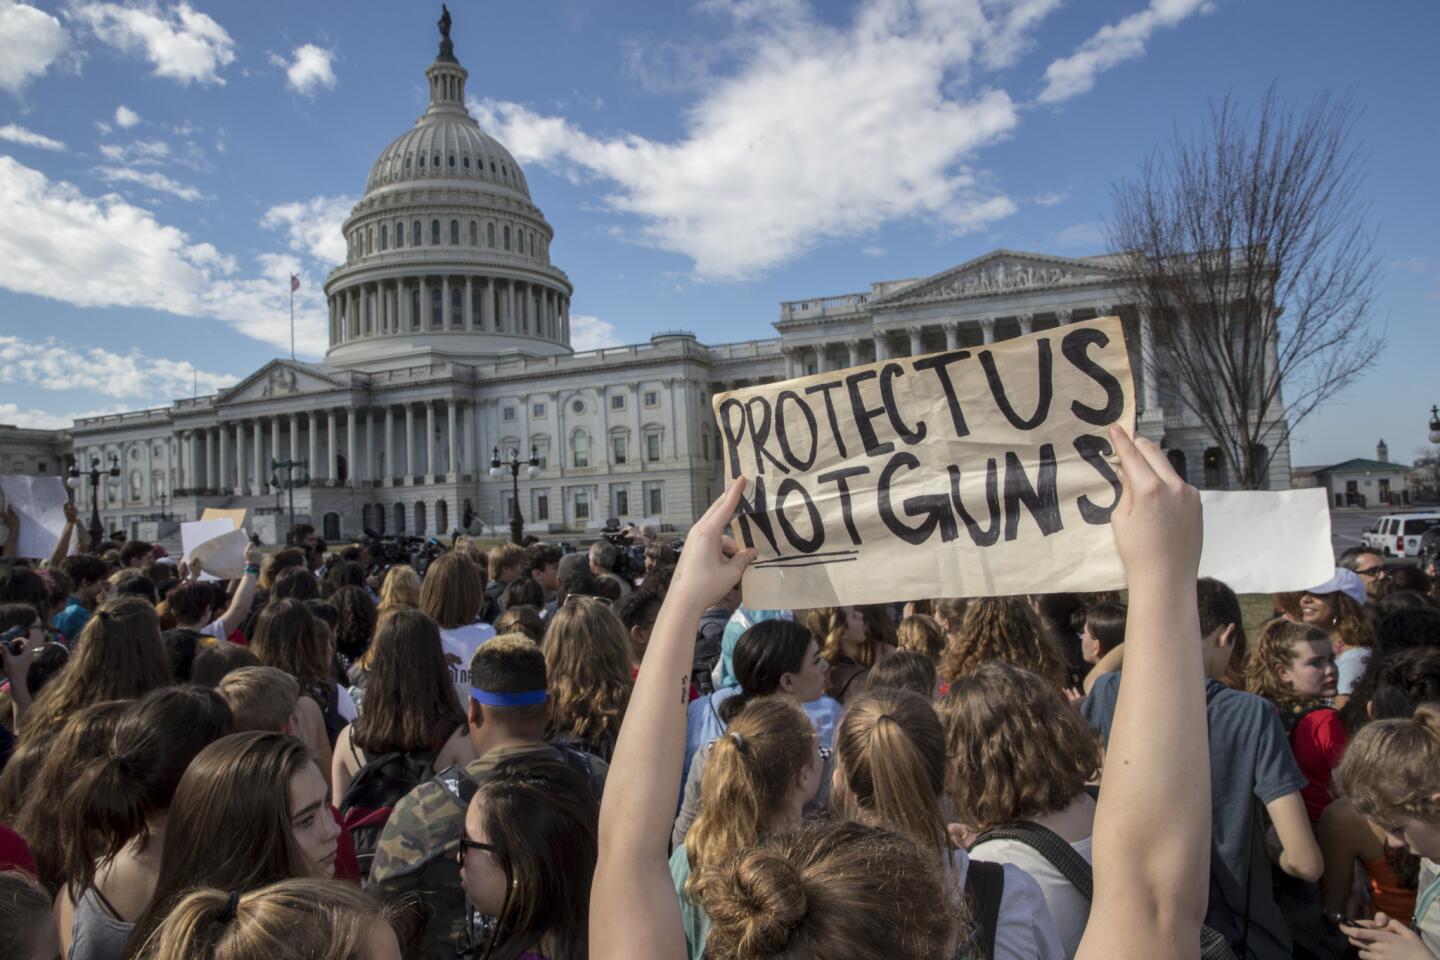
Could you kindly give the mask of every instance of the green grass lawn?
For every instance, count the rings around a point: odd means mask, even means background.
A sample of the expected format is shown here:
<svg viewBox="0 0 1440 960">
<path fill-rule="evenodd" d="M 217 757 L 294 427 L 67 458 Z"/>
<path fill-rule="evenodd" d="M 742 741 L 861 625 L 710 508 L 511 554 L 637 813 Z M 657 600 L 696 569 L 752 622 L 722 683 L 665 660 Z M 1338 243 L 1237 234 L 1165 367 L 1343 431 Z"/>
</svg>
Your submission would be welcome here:
<svg viewBox="0 0 1440 960">
<path fill-rule="evenodd" d="M 1242 611 L 1246 635 L 1252 638 L 1256 637 L 1262 626 L 1272 618 L 1274 609 L 1271 597 L 1267 594 L 1247 594 L 1238 596 Z"/>
</svg>

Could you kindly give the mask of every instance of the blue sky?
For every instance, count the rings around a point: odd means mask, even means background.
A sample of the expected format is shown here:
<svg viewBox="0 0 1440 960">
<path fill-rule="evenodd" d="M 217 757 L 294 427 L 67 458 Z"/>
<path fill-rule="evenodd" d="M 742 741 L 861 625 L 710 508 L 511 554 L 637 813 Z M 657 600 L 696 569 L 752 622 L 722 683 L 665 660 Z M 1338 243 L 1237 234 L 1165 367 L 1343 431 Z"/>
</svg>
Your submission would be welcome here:
<svg viewBox="0 0 1440 960">
<path fill-rule="evenodd" d="M 551 258 L 573 279 L 575 327 L 588 344 L 643 341 L 655 330 L 685 328 L 712 342 L 770 336 L 780 301 L 863 290 L 873 281 L 927 275 L 1001 246 L 1077 256 L 1101 252 L 1111 188 L 1175 127 L 1198 128 L 1210 102 L 1228 93 L 1253 104 L 1273 80 L 1285 98 L 1303 103 L 1318 91 L 1354 92 L 1382 278 L 1376 320 L 1389 342 L 1374 370 L 1299 427 L 1294 461 L 1311 464 L 1369 455 L 1382 435 L 1400 460 L 1424 443 L 1433 382 L 1430 343 L 1440 298 L 1435 165 L 1440 78 L 1431 47 L 1440 29 L 1440 6 L 1419 0 L 1374 6 L 1336 0 L 866 0 L 847 4 L 771 1 L 459 3 L 451 4 L 457 57 L 469 68 L 472 110 L 523 161 L 534 197 L 557 232 Z M 324 343 L 323 278 L 343 250 L 337 231 L 378 153 L 422 112 L 440 6 L 359 0 L 289 4 L 0 1 L 0 422 L 54 426 L 77 414 L 147 406 L 233 382 L 288 349 L 287 274 L 301 273 L 298 324 L 302 358 L 317 359 Z"/>
</svg>

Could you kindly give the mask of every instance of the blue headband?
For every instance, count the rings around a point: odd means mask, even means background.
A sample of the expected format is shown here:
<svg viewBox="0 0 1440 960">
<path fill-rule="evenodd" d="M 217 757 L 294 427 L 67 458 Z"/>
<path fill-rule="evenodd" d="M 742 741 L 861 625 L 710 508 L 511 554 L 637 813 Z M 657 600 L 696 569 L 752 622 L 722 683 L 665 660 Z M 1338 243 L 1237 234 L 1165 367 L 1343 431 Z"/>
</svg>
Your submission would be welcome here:
<svg viewBox="0 0 1440 960">
<path fill-rule="evenodd" d="M 541 705 L 545 703 L 548 697 L 548 691 L 544 689 L 512 693 L 492 692 L 473 687 L 470 691 L 471 699 L 482 705 L 500 707 L 512 707 Z"/>
</svg>

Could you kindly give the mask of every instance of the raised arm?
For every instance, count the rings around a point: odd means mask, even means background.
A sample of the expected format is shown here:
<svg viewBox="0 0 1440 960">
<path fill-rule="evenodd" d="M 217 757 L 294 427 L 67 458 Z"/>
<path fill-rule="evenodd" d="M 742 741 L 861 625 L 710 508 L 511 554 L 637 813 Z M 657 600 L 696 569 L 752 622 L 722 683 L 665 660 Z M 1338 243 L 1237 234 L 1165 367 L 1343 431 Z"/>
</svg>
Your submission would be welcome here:
<svg viewBox="0 0 1440 960">
<path fill-rule="evenodd" d="M 6 540 L 0 547 L 0 558 L 9 559 L 15 558 L 18 549 L 19 535 L 19 522 L 18 515 L 8 504 L 1 518 L 4 522 L 6 527 Z"/>
<path fill-rule="evenodd" d="M 744 479 L 733 482 L 692 529 L 657 621 L 621 728 L 600 811 L 598 863 L 592 887 L 589 927 L 589 954 L 592 960 L 632 960 L 637 957 L 673 958 L 686 956 L 686 945 L 674 885 L 667 865 L 667 846 L 681 779 L 691 665 L 700 615 L 736 584 L 755 552 L 738 550 L 722 532 L 736 510 Z"/>
<path fill-rule="evenodd" d="M 74 502 L 67 499 L 63 509 L 66 522 L 61 535 L 49 560 L 49 567 L 56 570 L 69 552 L 70 544 L 77 525 L 78 514 Z"/>
<path fill-rule="evenodd" d="M 1077 956 L 1083 960 L 1132 956 L 1199 957 L 1199 930 L 1206 910 L 1211 811 L 1205 696 L 1196 590 L 1202 526 L 1199 493 L 1179 479 L 1158 447 L 1143 438 L 1133 441 L 1121 430 L 1112 426 L 1109 437 L 1119 456 L 1124 492 L 1110 520 L 1129 587 L 1125 664 L 1106 759 L 1094 829 L 1094 903 Z"/>
<path fill-rule="evenodd" d="M 228 639 L 231 633 L 238 628 L 249 611 L 256 591 L 262 553 L 258 546 L 251 544 L 246 548 L 244 573 L 235 592 L 228 608 L 221 617 L 222 639 Z"/>
</svg>

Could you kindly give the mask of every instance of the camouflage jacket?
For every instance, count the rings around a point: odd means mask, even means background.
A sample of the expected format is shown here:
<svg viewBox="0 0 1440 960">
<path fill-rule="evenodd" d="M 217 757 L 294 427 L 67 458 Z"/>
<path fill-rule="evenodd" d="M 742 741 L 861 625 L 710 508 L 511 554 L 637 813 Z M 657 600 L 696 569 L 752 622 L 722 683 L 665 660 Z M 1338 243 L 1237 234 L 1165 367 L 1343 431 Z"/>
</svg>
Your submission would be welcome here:
<svg viewBox="0 0 1440 960">
<path fill-rule="evenodd" d="M 463 767 L 453 766 L 422 783 L 397 802 L 380 835 L 366 889 L 383 900 L 414 913 L 416 929 L 401 919 L 410 934 L 405 956 L 434 960 L 479 956 L 476 925 L 469 922 L 470 909 L 460 884 L 457 859 L 467 806 L 476 789 L 502 760 L 534 753 L 552 754 L 563 760 L 561 749 L 547 743 L 493 751 Z M 588 764 L 592 786 L 599 797 L 609 768 L 605 761 L 569 748 L 569 759 Z"/>
</svg>

